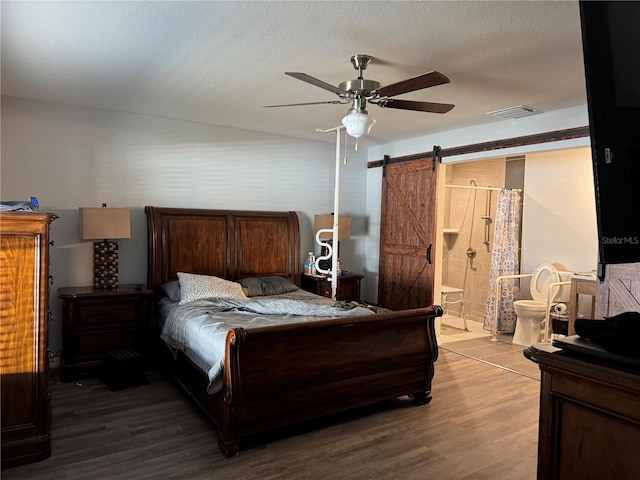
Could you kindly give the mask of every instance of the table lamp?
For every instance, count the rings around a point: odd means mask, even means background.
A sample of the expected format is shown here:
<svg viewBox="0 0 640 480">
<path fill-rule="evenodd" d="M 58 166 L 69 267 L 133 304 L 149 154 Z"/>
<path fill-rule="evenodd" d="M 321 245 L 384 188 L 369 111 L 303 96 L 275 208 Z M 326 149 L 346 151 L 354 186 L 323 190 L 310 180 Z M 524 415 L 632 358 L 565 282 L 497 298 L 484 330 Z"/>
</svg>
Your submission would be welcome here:
<svg viewBox="0 0 640 480">
<path fill-rule="evenodd" d="M 101 208 L 80 208 L 80 227 L 82 239 L 87 240 L 94 240 L 94 278 L 93 285 L 94 289 L 117 289 L 119 273 L 119 247 L 116 239 L 130 238 L 130 208 L 107 208 L 105 203 Z"/>
</svg>

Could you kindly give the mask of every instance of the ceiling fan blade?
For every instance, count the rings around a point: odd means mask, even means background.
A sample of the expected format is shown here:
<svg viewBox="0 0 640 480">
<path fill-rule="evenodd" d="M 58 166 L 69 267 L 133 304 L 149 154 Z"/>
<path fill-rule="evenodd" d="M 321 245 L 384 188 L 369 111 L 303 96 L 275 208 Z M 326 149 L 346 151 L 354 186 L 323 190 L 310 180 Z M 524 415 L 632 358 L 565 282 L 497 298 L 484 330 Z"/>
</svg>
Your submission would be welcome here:
<svg viewBox="0 0 640 480">
<path fill-rule="evenodd" d="M 450 104 L 415 101 L 393 99 L 389 99 L 386 101 L 378 105 L 384 108 L 391 108 L 426 112 L 433 113 L 447 113 L 456 105 Z"/>
<path fill-rule="evenodd" d="M 385 86 L 381 87 L 374 92 L 383 97 L 392 97 L 401 94 L 439 85 L 451 82 L 446 76 L 436 71 L 432 71 L 421 75 Z"/>
<path fill-rule="evenodd" d="M 349 102 L 344 102 L 340 100 L 335 100 L 333 101 L 328 101 L 312 102 L 300 103 L 288 104 L 266 105 L 262 105 L 262 107 L 280 107 L 301 106 L 309 105 L 330 104 L 344 104 Z"/>
<path fill-rule="evenodd" d="M 285 72 L 285 74 L 313 85 L 324 89 L 330 91 L 339 95 L 345 95 L 346 92 L 337 87 L 318 79 L 304 73 L 298 72 Z"/>
</svg>

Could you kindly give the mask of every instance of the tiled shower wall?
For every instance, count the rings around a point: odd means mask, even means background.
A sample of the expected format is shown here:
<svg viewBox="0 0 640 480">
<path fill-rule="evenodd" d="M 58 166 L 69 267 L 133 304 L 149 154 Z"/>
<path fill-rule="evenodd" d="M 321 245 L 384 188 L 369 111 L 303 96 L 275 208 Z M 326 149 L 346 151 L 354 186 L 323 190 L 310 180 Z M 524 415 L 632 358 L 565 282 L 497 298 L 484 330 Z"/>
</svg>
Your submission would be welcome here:
<svg viewBox="0 0 640 480">
<path fill-rule="evenodd" d="M 464 289 L 464 310 L 467 321 L 482 322 L 485 310 L 491 258 L 491 250 L 493 245 L 497 191 L 466 188 L 445 188 L 443 260 L 442 277 L 442 284 Z M 493 160 L 487 160 L 447 165 L 445 183 L 449 184 L 469 186 L 472 179 L 481 187 L 505 187 L 505 158 Z M 457 316 L 461 315 L 461 305 L 445 305 L 446 313 Z M 481 218 L 487 211 L 487 205 L 491 219 L 488 223 L 488 244 L 484 244 L 487 221 Z M 465 254 L 470 247 L 476 252 L 475 258 L 471 259 Z M 446 233 L 451 230 L 457 230 L 457 233 Z"/>
</svg>

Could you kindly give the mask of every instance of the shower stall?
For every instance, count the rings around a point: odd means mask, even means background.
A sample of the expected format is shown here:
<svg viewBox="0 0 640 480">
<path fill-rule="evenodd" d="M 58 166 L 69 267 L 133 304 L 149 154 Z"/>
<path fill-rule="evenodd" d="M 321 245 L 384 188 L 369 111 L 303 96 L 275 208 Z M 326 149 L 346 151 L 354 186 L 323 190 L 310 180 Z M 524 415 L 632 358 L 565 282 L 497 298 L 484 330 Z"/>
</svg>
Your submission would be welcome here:
<svg viewBox="0 0 640 480">
<path fill-rule="evenodd" d="M 441 321 L 446 325 L 481 332 L 487 303 L 495 227 L 498 192 L 505 187 L 505 178 L 508 160 L 504 158 L 447 165 L 445 174 L 443 224 L 442 239 L 443 237 L 441 289 L 444 314 Z"/>
</svg>

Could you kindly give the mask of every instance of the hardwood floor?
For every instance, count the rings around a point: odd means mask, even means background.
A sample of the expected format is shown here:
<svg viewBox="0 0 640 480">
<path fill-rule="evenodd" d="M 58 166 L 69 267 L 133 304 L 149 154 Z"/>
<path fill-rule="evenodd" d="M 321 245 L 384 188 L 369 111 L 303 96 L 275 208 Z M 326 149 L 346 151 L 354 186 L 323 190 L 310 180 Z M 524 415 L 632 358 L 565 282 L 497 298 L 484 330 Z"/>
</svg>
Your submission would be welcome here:
<svg viewBox="0 0 640 480">
<path fill-rule="evenodd" d="M 450 351 L 441 350 L 436 366 L 432 403 L 417 407 L 405 399 L 400 399 L 338 415 L 316 422 L 263 435 L 254 439 L 234 458 L 225 458 L 218 449 L 214 429 L 179 390 L 159 372 L 150 371 L 148 384 L 112 393 L 95 378 L 75 383 L 54 383 L 50 388 L 53 394 L 52 457 L 44 461 L 2 471 L 2 479 L 217 479 L 380 479 L 481 480 L 488 479 L 531 480 L 536 477 L 539 381 Z"/>
<path fill-rule="evenodd" d="M 537 380 L 541 377 L 538 365 L 530 361 L 524 357 L 523 350 L 527 347 L 511 343 L 512 337 L 504 335 L 497 335 L 497 341 L 492 341 L 491 336 L 489 335 L 473 338 L 466 338 L 464 330 L 460 335 L 452 335 L 445 337 L 447 341 L 440 343 L 441 349 L 456 353 L 494 365 L 499 366 L 530 377 Z M 462 340 L 454 341 L 452 340 L 459 336 Z"/>
</svg>

